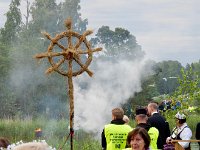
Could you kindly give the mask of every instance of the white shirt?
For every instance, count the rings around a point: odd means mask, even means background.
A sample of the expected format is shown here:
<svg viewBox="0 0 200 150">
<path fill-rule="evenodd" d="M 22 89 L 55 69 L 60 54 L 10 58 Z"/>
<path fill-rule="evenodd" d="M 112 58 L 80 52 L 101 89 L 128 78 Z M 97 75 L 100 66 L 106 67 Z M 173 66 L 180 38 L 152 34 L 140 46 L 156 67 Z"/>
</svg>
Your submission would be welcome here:
<svg viewBox="0 0 200 150">
<path fill-rule="evenodd" d="M 167 140 L 172 139 L 173 136 L 173 138 L 177 137 L 177 136 L 180 132 L 180 138 L 183 140 L 190 140 L 192 136 L 192 132 L 190 128 L 185 126 L 187 126 L 187 123 L 185 123 L 180 127 L 176 127 L 172 130 L 174 131 L 171 136 L 172 137 L 168 137 Z M 189 143 L 191 142 L 177 142 L 184 148 L 185 148 L 189 147 Z"/>
<path fill-rule="evenodd" d="M 155 111 L 150 114 L 152 115 L 157 113 L 159 112 Z"/>
</svg>

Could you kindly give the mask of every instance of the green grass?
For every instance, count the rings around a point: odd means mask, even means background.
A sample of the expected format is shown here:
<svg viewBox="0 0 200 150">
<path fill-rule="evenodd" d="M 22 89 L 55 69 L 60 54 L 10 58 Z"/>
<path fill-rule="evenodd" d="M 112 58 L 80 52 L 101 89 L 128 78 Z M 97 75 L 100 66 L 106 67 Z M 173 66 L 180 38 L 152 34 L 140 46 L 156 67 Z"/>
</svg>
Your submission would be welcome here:
<svg viewBox="0 0 200 150">
<path fill-rule="evenodd" d="M 22 140 L 24 142 L 29 142 L 37 139 L 35 136 L 35 132 L 34 132 L 36 128 L 41 128 L 43 132 L 43 137 L 42 135 L 41 140 L 45 140 L 48 144 L 57 149 L 61 146 L 64 145 L 63 149 L 70 149 L 70 137 L 66 142 L 66 138 L 69 134 L 68 123 L 66 120 L 48 120 L 44 118 L 39 118 L 41 119 L 33 120 L 18 120 L 20 119 L 12 120 L 8 119 L 0 120 L 0 136 L 8 138 L 11 143 L 15 143 Z M 94 149 L 92 150 L 97 150 L 101 149 L 101 147 L 99 141 L 94 139 L 94 137 L 90 136 L 92 135 L 84 132 L 84 131 L 78 130 L 80 131 L 76 131 L 73 139 L 74 143 L 74 150 L 78 150 L 80 149 L 85 150 L 89 150 Z"/>
<path fill-rule="evenodd" d="M 69 134 L 69 132 L 68 121 L 64 120 L 49 120 L 45 118 L 39 118 L 35 120 L 29 119 L 25 120 L 15 119 L 16 120 L 6 119 L 0 120 L 0 135 L 3 137 L 7 137 L 11 143 L 15 143 L 22 140 L 24 142 L 28 142 L 32 141 L 36 139 L 34 130 L 37 128 L 41 128 L 43 132 L 43 137 L 40 139 L 45 139 L 48 144 L 57 149 L 59 149 L 60 146 L 64 145 L 63 149 L 70 149 L 70 137 L 66 142 L 66 138 Z M 75 134 L 73 139 L 74 143 L 74 150 L 97 150 L 101 149 L 100 141 L 94 138 L 95 137 L 91 134 L 87 133 L 81 130 L 77 130 L 79 131 L 75 131 Z M 195 134 L 196 126 L 197 122 L 200 122 L 200 116 L 198 115 L 194 115 L 187 118 L 187 122 L 193 133 L 193 135 L 192 139 L 195 139 Z M 171 130 L 175 125 L 175 121 L 174 118 L 172 118 L 168 120 L 170 125 Z M 133 127 L 135 127 L 135 121 L 131 119 L 130 124 Z"/>
</svg>

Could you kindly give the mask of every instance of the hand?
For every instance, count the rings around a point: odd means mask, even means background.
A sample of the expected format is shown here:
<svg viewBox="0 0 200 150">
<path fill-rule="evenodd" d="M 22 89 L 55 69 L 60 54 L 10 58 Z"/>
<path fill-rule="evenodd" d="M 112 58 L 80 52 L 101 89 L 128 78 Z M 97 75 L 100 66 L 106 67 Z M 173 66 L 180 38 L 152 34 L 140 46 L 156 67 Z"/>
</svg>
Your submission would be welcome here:
<svg viewBox="0 0 200 150">
<path fill-rule="evenodd" d="M 171 141 L 173 140 L 169 137 L 166 139 L 166 143 L 168 144 L 173 143 Z"/>
</svg>

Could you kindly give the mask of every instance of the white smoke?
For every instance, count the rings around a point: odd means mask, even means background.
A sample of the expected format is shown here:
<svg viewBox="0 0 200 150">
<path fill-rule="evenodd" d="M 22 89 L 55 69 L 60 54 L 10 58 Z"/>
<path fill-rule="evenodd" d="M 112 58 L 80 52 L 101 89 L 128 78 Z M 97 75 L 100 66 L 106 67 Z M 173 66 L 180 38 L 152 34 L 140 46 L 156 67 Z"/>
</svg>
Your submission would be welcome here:
<svg viewBox="0 0 200 150">
<path fill-rule="evenodd" d="M 104 125 L 111 121 L 111 110 L 115 107 L 117 107 L 126 102 L 127 99 L 132 96 L 136 92 L 141 91 L 141 79 L 143 71 L 144 66 L 145 62 L 136 62 L 124 60 L 120 60 L 122 61 L 112 62 L 111 61 L 97 62 L 95 69 L 94 75 L 91 79 L 87 74 L 83 74 L 74 80 L 75 102 L 75 126 L 89 132 L 100 133 L 104 127 Z M 81 83 L 87 84 L 86 88 L 80 88 Z"/>
</svg>

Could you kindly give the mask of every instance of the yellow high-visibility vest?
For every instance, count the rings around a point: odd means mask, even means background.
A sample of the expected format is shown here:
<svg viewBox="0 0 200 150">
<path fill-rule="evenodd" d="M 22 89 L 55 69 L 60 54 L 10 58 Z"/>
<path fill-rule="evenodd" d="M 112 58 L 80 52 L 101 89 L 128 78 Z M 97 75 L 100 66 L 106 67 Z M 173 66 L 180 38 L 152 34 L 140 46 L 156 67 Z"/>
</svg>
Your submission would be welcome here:
<svg viewBox="0 0 200 150">
<path fill-rule="evenodd" d="M 125 124 L 121 125 L 111 124 L 107 124 L 109 125 L 105 125 L 104 131 L 106 139 L 106 141 L 107 145 L 106 150 L 121 150 L 125 148 L 126 144 L 126 142 L 128 134 L 132 129 L 130 126 Z"/>
<path fill-rule="evenodd" d="M 153 127 L 151 127 L 150 129 L 149 127 L 148 133 L 150 137 L 150 149 L 153 150 L 158 150 L 157 147 L 157 142 L 159 134 L 159 132 L 157 128 Z M 123 149 L 126 150 L 131 150 L 131 148 L 125 148 L 127 149 Z"/>
<path fill-rule="evenodd" d="M 156 150 L 157 148 L 157 142 L 159 134 L 159 132 L 157 128 L 153 127 L 151 127 L 148 132 L 148 133 L 150 137 L 150 147 L 152 150 Z"/>
</svg>

